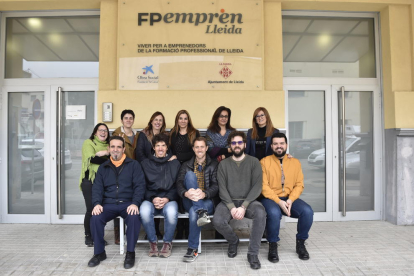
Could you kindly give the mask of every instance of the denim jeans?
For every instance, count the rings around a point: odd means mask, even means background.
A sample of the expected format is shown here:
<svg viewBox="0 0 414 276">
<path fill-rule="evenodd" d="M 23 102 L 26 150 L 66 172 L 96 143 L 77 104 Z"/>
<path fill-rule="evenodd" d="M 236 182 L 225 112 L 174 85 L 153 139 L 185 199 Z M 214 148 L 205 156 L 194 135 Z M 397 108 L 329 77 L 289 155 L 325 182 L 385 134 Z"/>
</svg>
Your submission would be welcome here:
<svg viewBox="0 0 414 276">
<path fill-rule="evenodd" d="M 199 243 L 199 238 L 201 231 L 201 227 L 197 226 L 198 214 L 197 212 L 200 210 L 206 210 L 209 215 L 213 214 L 214 208 L 214 204 L 210 199 L 206 199 L 200 200 L 196 202 L 184 197 L 183 200 L 184 209 L 189 213 L 189 228 L 188 247 L 192 249 L 198 249 Z M 194 172 L 190 171 L 186 173 L 184 184 L 187 190 L 192 188 L 197 189 L 198 187 L 197 178 Z"/>
<path fill-rule="evenodd" d="M 163 238 L 164 242 L 172 242 L 178 218 L 178 205 L 176 201 L 170 201 L 164 205 L 164 208 L 160 209 L 156 209 L 153 203 L 149 201 L 145 200 L 140 207 L 140 213 L 142 224 L 147 234 L 148 240 L 151 242 L 157 242 L 156 230 L 155 229 L 154 216 L 159 215 L 164 215 L 164 236 Z"/>
<path fill-rule="evenodd" d="M 250 203 L 247 208 L 245 214 L 245 218 L 252 219 L 252 226 L 250 230 L 250 240 L 247 254 L 254 255 L 258 255 L 260 247 L 262 237 L 265 229 L 266 221 L 266 212 L 264 207 L 260 202 L 255 200 Z M 229 222 L 232 218 L 230 211 L 226 205 L 221 201 L 217 206 L 214 214 L 213 221 L 214 226 L 217 231 L 224 236 L 225 239 L 231 244 L 237 243 L 238 237 L 233 230 L 229 224 Z M 239 201 L 233 201 L 236 206 L 241 206 L 243 200 Z"/>
<path fill-rule="evenodd" d="M 309 235 L 308 234 L 313 222 L 313 215 L 314 213 L 311 207 L 307 203 L 300 199 L 296 199 L 293 203 L 291 209 L 291 217 L 298 218 L 296 239 L 304 240 L 308 239 Z M 267 214 L 266 228 L 267 230 L 267 240 L 270 242 L 277 242 L 280 240 L 279 235 L 280 226 L 280 222 L 282 215 L 286 215 L 281 210 L 280 206 L 276 202 L 272 200 L 264 197 L 261 201 L 266 210 Z M 289 198 L 285 197 L 281 197 L 280 199 L 285 201 Z"/>
</svg>

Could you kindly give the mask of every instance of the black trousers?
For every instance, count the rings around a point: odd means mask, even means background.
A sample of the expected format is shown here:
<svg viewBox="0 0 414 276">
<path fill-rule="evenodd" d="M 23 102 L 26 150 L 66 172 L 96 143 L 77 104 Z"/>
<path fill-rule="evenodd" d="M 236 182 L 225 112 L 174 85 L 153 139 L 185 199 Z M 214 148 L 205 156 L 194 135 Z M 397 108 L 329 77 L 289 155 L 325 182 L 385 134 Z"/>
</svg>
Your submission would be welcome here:
<svg viewBox="0 0 414 276">
<path fill-rule="evenodd" d="M 92 214 L 93 207 L 92 204 L 92 185 L 93 185 L 91 181 L 85 178 L 84 178 L 81 183 L 81 187 L 85 202 L 86 210 L 85 216 L 84 219 L 84 225 L 85 235 L 91 235 L 90 222 Z"/>
</svg>

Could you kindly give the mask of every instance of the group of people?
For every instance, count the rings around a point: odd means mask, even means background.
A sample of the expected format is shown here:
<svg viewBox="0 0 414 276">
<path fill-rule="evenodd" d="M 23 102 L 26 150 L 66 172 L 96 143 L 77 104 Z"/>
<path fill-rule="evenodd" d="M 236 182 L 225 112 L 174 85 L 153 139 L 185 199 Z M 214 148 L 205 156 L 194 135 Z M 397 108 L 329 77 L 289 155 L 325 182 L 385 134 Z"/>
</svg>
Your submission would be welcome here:
<svg viewBox="0 0 414 276">
<path fill-rule="evenodd" d="M 221 106 L 215 112 L 204 138 L 193 126 L 189 113 L 185 110 L 178 111 L 174 126 L 168 134 L 162 112 L 155 112 L 145 128 L 140 133 L 132 128 L 135 118 L 133 110 L 124 110 L 121 114 L 122 126 L 116 129 L 110 138 L 108 126 L 101 123 L 96 125 L 90 138 L 85 141 L 82 150 L 82 170 L 80 180 L 80 187 L 83 193 L 87 210 L 85 216 L 85 245 L 94 246 L 94 254 L 87 265 L 93 267 L 106 259 L 104 233 L 105 224 L 120 215 L 126 222 L 127 250 L 123 266 L 127 269 L 135 265 L 135 247 L 142 222 L 149 242 L 149 257 L 168 258 L 172 252 L 172 243 L 177 224 L 180 205 L 189 215 L 188 249 L 183 258 L 186 263 L 197 259 L 201 227 L 212 222 L 214 227 L 228 242 L 228 257 L 233 258 L 237 255 L 239 239 L 229 223 L 232 219 L 239 220 L 246 218 L 252 219 L 247 259 L 252 269 L 259 269 L 261 265 L 258 256 L 261 240 L 266 229 L 266 237 L 269 243 L 268 261 L 275 263 L 279 261 L 277 246 L 282 215 L 298 218 L 296 241 L 296 251 L 300 260 L 310 259 L 305 244 L 313 219 L 313 209 L 299 198 L 304 188 L 302 171 L 300 161 L 285 153 L 288 145 L 286 136 L 273 127 L 268 111 L 263 106 L 256 109 L 253 116 L 252 127 L 247 134 L 236 130 L 230 125 L 231 111 L 228 107 Z M 156 215 L 164 215 L 164 232 L 161 249 L 158 245 L 157 227 L 154 219 Z"/>
</svg>

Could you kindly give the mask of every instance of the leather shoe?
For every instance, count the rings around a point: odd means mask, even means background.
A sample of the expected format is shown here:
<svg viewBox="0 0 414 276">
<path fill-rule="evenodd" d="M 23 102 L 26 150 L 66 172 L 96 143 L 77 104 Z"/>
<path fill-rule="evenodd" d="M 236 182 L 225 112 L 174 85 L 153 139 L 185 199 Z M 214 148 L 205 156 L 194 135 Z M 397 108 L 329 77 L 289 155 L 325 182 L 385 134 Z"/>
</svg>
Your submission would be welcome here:
<svg viewBox="0 0 414 276">
<path fill-rule="evenodd" d="M 259 269 L 261 268 L 261 264 L 258 258 L 258 255 L 253 255 L 247 254 L 247 258 L 251 268 L 254 269 Z"/>
<path fill-rule="evenodd" d="M 306 249 L 305 244 L 305 240 L 296 240 L 296 252 L 298 255 L 299 259 L 304 260 L 308 260 L 310 257 L 308 251 Z"/>
<path fill-rule="evenodd" d="M 135 252 L 131 252 L 127 251 L 126 254 L 124 263 L 124 267 L 125 269 L 129 269 L 133 267 L 135 263 Z"/>
<path fill-rule="evenodd" d="M 235 244 L 229 244 L 228 249 L 228 256 L 229 258 L 233 258 L 237 256 L 237 250 L 239 242 L 239 238 Z"/>
<path fill-rule="evenodd" d="M 106 253 L 104 250 L 102 253 L 94 255 L 90 260 L 88 263 L 88 267 L 94 267 L 100 264 L 100 262 L 106 259 L 107 258 Z"/>
<path fill-rule="evenodd" d="M 273 263 L 275 263 L 279 262 L 278 249 L 277 250 L 278 245 L 277 242 L 270 242 L 269 245 L 268 260 Z"/>
</svg>

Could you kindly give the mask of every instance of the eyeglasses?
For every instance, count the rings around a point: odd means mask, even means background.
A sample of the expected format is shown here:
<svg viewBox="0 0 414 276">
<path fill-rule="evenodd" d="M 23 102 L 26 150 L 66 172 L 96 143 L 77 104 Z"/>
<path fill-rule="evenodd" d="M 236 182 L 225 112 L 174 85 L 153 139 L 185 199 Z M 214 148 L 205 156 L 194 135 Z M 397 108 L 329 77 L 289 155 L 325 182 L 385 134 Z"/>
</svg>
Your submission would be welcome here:
<svg viewBox="0 0 414 276">
<path fill-rule="evenodd" d="M 228 115 L 220 115 L 219 118 L 223 118 L 227 119 L 228 117 Z"/>
<path fill-rule="evenodd" d="M 107 133 L 108 131 L 104 129 L 99 130 L 98 128 L 97 132 Z"/>
<path fill-rule="evenodd" d="M 241 145 L 245 142 L 241 141 L 233 141 L 232 140 L 231 145 L 235 146 L 236 145 Z"/>
<path fill-rule="evenodd" d="M 260 114 L 262 115 L 257 115 L 254 117 L 259 118 L 265 116 L 265 114 Z"/>
</svg>

